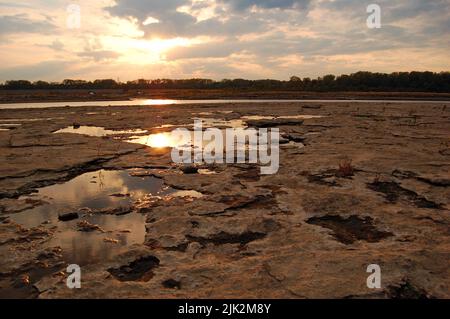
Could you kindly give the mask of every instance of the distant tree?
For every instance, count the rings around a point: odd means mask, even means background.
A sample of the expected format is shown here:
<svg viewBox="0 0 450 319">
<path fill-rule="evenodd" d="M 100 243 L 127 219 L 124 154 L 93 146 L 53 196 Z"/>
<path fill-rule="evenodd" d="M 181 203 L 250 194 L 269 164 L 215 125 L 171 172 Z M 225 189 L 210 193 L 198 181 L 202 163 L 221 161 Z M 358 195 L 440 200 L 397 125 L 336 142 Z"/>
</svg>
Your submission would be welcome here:
<svg viewBox="0 0 450 319">
<path fill-rule="evenodd" d="M 31 82 L 26 80 L 13 80 L 9 81 L 6 81 L 5 86 L 8 89 L 32 89 L 33 87 Z"/>
<path fill-rule="evenodd" d="M 0 85 L 0 89 L 87 89 L 143 89 L 228 89 L 251 90 L 290 90 L 313 91 L 412 91 L 435 92 L 450 92 L 450 72 L 435 73 L 431 72 L 397 72 L 389 74 L 361 71 L 348 75 L 335 76 L 330 74 L 315 79 L 293 76 L 287 81 L 268 79 L 252 80 L 240 79 L 224 79 L 220 81 L 199 78 L 175 80 L 171 79 L 156 79 L 152 80 L 142 79 L 121 83 L 111 79 L 101 79 L 90 82 L 82 80 L 66 79 L 59 83 L 53 82 L 37 81 L 32 83 L 26 80 L 12 80 Z"/>
</svg>

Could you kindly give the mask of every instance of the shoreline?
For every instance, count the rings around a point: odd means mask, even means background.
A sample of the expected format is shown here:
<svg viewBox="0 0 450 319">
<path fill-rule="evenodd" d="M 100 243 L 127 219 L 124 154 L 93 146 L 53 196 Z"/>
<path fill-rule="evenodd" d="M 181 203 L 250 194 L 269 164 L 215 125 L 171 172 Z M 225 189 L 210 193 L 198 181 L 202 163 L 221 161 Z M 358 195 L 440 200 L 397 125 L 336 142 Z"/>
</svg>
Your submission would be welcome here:
<svg viewBox="0 0 450 319">
<path fill-rule="evenodd" d="M 273 99 L 282 100 L 340 100 L 344 101 L 353 100 L 394 100 L 429 101 L 450 101 L 450 93 L 406 92 L 314 92 L 292 91 L 258 91 L 224 90 L 169 89 L 167 90 L 131 90 L 127 91 L 123 90 L 0 90 L 0 104 L 21 103 L 69 102 L 126 101 L 130 101 L 134 99 L 157 99 L 190 100 L 210 100 L 233 99 L 264 100 L 269 100 Z M 92 91 L 96 95 L 91 95 Z"/>
</svg>

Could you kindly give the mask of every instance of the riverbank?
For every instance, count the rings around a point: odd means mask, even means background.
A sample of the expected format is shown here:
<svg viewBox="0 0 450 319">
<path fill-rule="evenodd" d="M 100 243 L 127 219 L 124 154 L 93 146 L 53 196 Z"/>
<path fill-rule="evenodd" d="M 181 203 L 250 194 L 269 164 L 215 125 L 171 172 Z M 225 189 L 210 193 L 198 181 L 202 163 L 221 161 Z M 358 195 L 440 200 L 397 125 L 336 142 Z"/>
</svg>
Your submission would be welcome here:
<svg viewBox="0 0 450 319">
<path fill-rule="evenodd" d="M 184 89 L 160 90 L 109 90 L 0 90 L 0 103 L 52 102 L 77 101 L 103 101 L 141 99 L 179 99 L 192 100 L 215 99 L 283 99 L 287 100 L 296 99 L 329 99 L 333 100 L 338 99 L 346 100 L 344 99 L 399 100 L 450 100 L 450 93 L 397 92 L 313 92 L 291 91 L 264 91 L 242 90 L 206 90 Z"/>
</svg>

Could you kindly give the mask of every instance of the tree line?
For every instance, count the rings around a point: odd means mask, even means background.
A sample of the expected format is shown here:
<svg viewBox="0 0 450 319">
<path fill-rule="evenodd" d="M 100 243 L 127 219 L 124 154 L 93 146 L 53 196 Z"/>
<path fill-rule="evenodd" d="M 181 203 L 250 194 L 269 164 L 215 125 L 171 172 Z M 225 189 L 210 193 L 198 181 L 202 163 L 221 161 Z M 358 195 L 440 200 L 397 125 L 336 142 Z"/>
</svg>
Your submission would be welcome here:
<svg viewBox="0 0 450 319">
<path fill-rule="evenodd" d="M 384 73 L 359 72 L 348 75 L 327 75 L 313 79 L 307 77 L 303 78 L 296 76 L 292 76 L 289 81 L 266 79 L 262 80 L 228 79 L 217 81 L 209 79 L 184 79 L 180 80 L 168 79 L 155 79 L 151 80 L 141 79 L 133 81 L 121 82 L 110 79 L 101 79 L 93 81 L 66 79 L 61 82 L 56 82 L 17 80 L 6 81 L 0 84 L 0 89 L 6 90 L 55 89 L 86 89 L 90 90 L 101 89 L 119 89 L 126 90 L 135 89 L 139 90 L 152 89 L 229 89 L 252 90 L 287 90 L 310 91 L 358 91 L 411 92 L 450 92 L 450 72 L 397 72 L 388 74 Z"/>
</svg>

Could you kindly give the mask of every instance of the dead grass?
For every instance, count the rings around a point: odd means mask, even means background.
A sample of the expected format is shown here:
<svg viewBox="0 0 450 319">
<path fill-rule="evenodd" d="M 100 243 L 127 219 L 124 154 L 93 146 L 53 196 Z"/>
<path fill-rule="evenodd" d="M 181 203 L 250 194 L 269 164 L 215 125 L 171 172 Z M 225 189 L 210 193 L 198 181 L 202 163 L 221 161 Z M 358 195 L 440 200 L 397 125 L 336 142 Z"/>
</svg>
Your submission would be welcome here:
<svg viewBox="0 0 450 319">
<path fill-rule="evenodd" d="M 345 160 L 340 163 L 339 162 L 339 166 L 337 174 L 338 177 L 349 177 L 354 176 L 354 175 L 355 170 L 352 164 L 352 160 Z"/>
<path fill-rule="evenodd" d="M 373 184 L 378 184 L 381 180 L 381 174 L 379 173 L 377 173 L 373 181 Z"/>
</svg>

